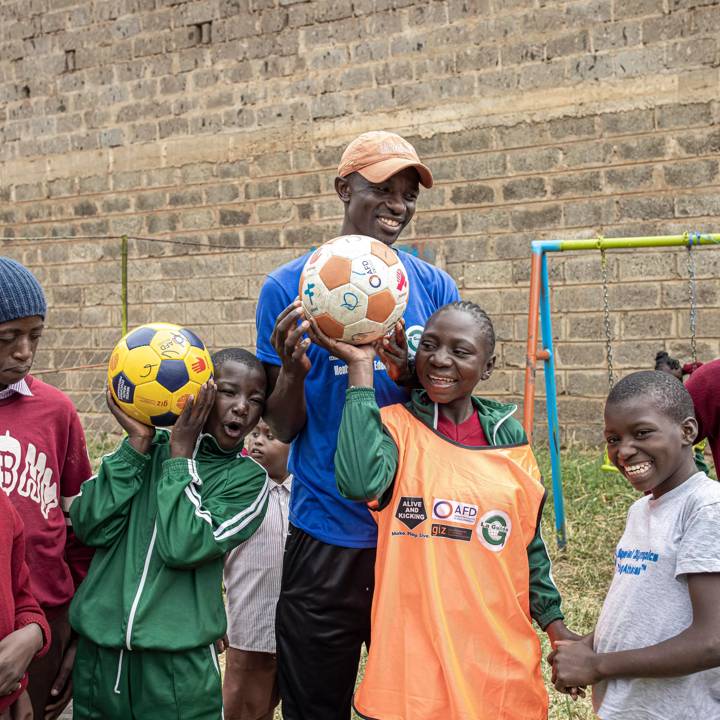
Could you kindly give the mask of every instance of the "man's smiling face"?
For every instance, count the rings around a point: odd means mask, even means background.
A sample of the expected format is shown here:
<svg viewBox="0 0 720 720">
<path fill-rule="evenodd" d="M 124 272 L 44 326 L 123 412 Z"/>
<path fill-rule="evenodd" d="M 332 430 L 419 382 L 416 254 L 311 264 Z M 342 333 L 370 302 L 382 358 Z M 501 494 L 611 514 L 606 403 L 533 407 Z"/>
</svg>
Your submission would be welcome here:
<svg viewBox="0 0 720 720">
<path fill-rule="evenodd" d="M 336 189 L 341 199 L 346 205 L 345 221 L 343 227 L 343 234 L 359 234 L 378 239 L 387 245 L 392 245 L 413 217 L 419 192 L 419 177 L 415 168 L 407 168 L 381 182 L 372 183 L 359 173 L 353 173 L 345 178 L 336 178 Z"/>
</svg>

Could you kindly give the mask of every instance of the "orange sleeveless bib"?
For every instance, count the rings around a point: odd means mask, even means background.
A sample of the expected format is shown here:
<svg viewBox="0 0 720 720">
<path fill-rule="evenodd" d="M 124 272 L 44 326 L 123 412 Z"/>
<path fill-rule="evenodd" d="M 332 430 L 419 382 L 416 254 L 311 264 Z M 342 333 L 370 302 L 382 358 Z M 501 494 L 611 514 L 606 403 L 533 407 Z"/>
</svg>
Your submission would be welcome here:
<svg viewBox="0 0 720 720">
<path fill-rule="evenodd" d="M 391 503 L 377 514 L 378 538 L 375 591 L 372 612 L 372 640 L 364 678 L 353 700 L 360 717 L 376 720 L 540 720 L 547 717 L 547 697 L 540 671 L 541 651 L 529 614 L 529 570 L 527 548 L 534 536 L 544 492 L 530 446 L 463 448 L 445 439 L 413 417 L 402 405 L 382 408 L 382 420 L 399 448 L 399 464 Z"/>
</svg>

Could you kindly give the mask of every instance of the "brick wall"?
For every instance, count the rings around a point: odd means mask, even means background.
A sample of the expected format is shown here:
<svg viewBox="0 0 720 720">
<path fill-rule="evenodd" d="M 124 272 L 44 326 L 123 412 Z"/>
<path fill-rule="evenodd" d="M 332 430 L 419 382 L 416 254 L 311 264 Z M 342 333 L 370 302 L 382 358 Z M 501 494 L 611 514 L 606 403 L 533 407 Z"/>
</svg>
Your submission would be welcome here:
<svg viewBox="0 0 720 720">
<path fill-rule="evenodd" d="M 332 191 L 333 171 L 343 146 L 359 132 L 384 127 L 409 137 L 436 174 L 437 186 L 421 194 L 418 214 L 403 238 L 454 276 L 464 296 L 481 302 L 494 317 L 499 337 L 499 368 L 486 391 L 513 399 L 522 395 L 530 239 L 653 234 L 719 230 L 720 70 L 720 3 L 706 0 L 446 0 L 437 2 L 288 0 L 5 0 L 0 6 L 0 224 L 1 251 L 23 260 L 39 274 L 52 306 L 38 366 L 48 369 L 103 362 L 119 333 L 120 234 L 130 234 L 130 324 L 166 319 L 195 327 L 211 346 L 254 343 L 254 305 L 264 273 L 338 232 L 341 208 Z M 592 253 L 551 257 L 561 414 L 566 440 L 597 442 L 600 403 L 606 390 L 599 257 Z M 616 363 L 621 372 L 649 366 L 658 348 L 689 356 L 685 250 L 612 254 L 609 267 Z M 720 248 L 697 250 L 700 358 L 720 355 Z M 47 373 L 46 378 L 71 392 L 91 430 L 111 429 L 102 400 L 102 371 Z"/>
</svg>

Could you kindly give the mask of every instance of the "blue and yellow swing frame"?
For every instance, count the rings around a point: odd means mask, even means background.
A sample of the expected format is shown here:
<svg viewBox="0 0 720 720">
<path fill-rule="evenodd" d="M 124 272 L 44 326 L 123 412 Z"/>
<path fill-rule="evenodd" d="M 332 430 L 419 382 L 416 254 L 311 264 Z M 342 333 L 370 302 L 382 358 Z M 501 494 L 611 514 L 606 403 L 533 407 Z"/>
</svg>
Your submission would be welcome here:
<svg viewBox="0 0 720 720">
<path fill-rule="evenodd" d="M 559 549 L 565 547 L 567 540 L 560 449 L 560 434 L 555 376 L 556 368 L 553 341 L 548 260 L 548 253 L 575 251 L 602 251 L 614 249 L 635 249 L 669 247 L 686 247 L 690 250 L 695 246 L 720 244 L 720 234 L 686 233 L 682 235 L 664 236 L 630 237 L 565 240 L 538 240 L 531 243 L 531 269 L 525 378 L 523 423 L 528 439 L 532 442 L 534 418 L 535 384 L 538 363 L 543 362 L 546 395 L 549 447 L 550 451 L 556 538 Z M 541 330 L 538 339 L 538 326 Z"/>
</svg>

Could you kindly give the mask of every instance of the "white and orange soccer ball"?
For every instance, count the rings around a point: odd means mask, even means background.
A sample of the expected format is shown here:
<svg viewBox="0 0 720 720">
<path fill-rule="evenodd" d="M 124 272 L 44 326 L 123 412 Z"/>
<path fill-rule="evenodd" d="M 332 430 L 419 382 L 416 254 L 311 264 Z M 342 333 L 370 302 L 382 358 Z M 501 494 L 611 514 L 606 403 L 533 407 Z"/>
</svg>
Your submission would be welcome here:
<svg viewBox="0 0 720 720">
<path fill-rule="evenodd" d="M 380 241 L 363 235 L 349 235 L 338 237 L 322 245 L 309 258 L 301 275 L 299 293 L 304 310 L 316 320 L 321 330 L 330 337 L 357 345 L 371 342 L 387 334 L 402 316 L 407 304 L 409 292 L 409 282 L 406 270 L 396 253 Z"/>
</svg>

